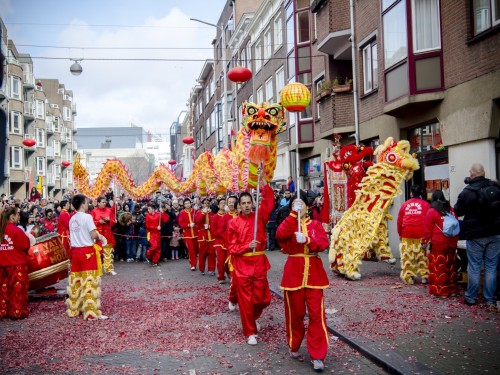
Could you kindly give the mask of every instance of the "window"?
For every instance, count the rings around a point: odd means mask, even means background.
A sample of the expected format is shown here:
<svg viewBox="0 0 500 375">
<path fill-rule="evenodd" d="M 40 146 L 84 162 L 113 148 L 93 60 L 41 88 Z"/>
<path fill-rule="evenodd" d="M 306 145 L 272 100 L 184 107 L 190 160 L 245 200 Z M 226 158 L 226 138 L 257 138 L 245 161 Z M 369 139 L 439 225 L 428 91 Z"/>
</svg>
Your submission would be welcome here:
<svg viewBox="0 0 500 375">
<path fill-rule="evenodd" d="M 204 92 L 205 94 L 205 105 L 209 105 L 208 104 L 210 100 L 210 87 L 208 84 L 205 88 Z"/>
<path fill-rule="evenodd" d="M 66 140 L 68 143 L 72 142 L 72 130 L 70 128 L 66 128 Z"/>
<path fill-rule="evenodd" d="M 283 43 L 283 33 L 282 16 L 280 12 L 276 17 L 274 21 L 274 51 L 278 50 L 282 45 Z"/>
<path fill-rule="evenodd" d="M 10 148 L 10 152 L 9 167 L 13 169 L 21 169 L 22 167 L 23 162 L 22 155 L 22 148 L 19 146 L 11 146 Z"/>
<path fill-rule="evenodd" d="M 310 41 L 309 18 L 309 11 L 307 10 L 308 11 L 304 11 L 297 13 L 297 43 L 305 43 Z"/>
<path fill-rule="evenodd" d="M 264 35 L 264 60 L 266 61 L 270 59 L 272 52 L 272 42 L 271 31 L 269 27 L 265 32 Z"/>
<path fill-rule="evenodd" d="M 474 36 L 490 28 L 494 25 L 500 24 L 500 0 L 473 0 L 473 14 L 474 32 Z"/>
<path fill-rule="evenodd" d="M 22 135 L 23 123 L 22 115 L 21 113 L 16 111 L 12 111 L 11 113 L 9 125 L 9 133 L 18 134 L 18 135 Z"/>
<path fill-rule="evenodd" d="M 214 76 L 213 74 L 210 80 L 210 97 L 212 97 L 214 95 L 215 91 L 215 81 Z"/>
<path fill-rule="evenodd" d="M 40 119 L 44 119 L 45 117 L 45 104 L 43 100 L 36 100 L 35 102 L 36 118 Z"/>
<path fill-rule="evenodd" d="M 407 32 L 406 9 L 406 1 L 402 0 L 383 15 L 383 26 L 385 67 L 386 69 L 401 61 L 407 57 Z"/>
<path fill-rule="evenodd" d="M 198 117 L 202 115 L 203 111 L 203 103 L 201 99 L 201 96 L 200 99 L 198 102 Z"/>
<path fill-rule="evenodd" d="M 292 79 L 294 78 L 296 73 L 295 68 L 295 53 L 293 50 L 287 57 L 287 65 L 288 77 L 287 75 L 288 81 L 294 80 Z"/>
<path fill-rule="evenodd" d="M 240 57 L 240 65 L 243 67 L 247 67 L 246 49 L 246 48 L 245 48 L 241 50 Z"/>
<path fill-rule="evenodd" d="M 211 132 L 211 115 L 207 117 L 205 123 L 205 133 L 207 139 L 210 136 Z"/>
<path fill-rule="evenodd" d="M 46 165 L 45 158 L 43 157 L 36 157 L 35 163 L 36 165 L 36 172 L 37 176 L 45 176 Z"/>
<path fill-rule="evenodd" d="M 441 41 L 439 1 L 437 0 L 412 0 L 413 18 L 412 22 L 413 28 L 413 43 L 414 53 L 424 52 L 441 48 Z"/>
<path fill-rule="evenodd" d="M 262 46 L 260 41 L 259 41 L 254 44 L 255 53 L 255 70 L 256 72 L 259 71 L 262 65 Z"/>
<path fill-rule="evenodd" d="M 70 121 L 72 120 L 71 115 L 71 111 L 70 107 L 64 106 L 63 109 L 63 117 L 64 121 Z"/>
<path fill-rule="evenodd" d="M 249 42 L 246 47 L 247 52 L 246 53 L 247 60 L 248 64 L 246 67 L 250 69 L 251 69 L 252 53 L 252 48 Z"/>
<path fill-rule="evenodd" d="M 68 149 L 66 149 L 65 152 L 65 160 L 70 161 L 68 162 L 72 162 L 73 161 L 72 154 L 72 150 Z"/>
<path fill-rule="evenodd" d="M 284 70 L 284 66 L 281 66 L 276 72 L 276 89 L 277 95 L 279 98 L 281 91 L 285 85 L 285 79 Z"/>
<path fill-rule="evenodd" d="M 378 70 L 377 49 L 377 45 L 374 41 L 364 47 L 362 51 L 363 57 L 363 68 L 364 90 L 365 94 L 370 92 L 378 88 Z"/>
<path fill-rule="evenodd" d="M 59 117 L 54 116 L 54 132 L 58 132 L 59 134 L 61 128 L 60 119 Z"/>
<path fill-rule="evenodd" d="M 286 24 L 286 28 L 287 52 L 289 52 L 294 49 L 294 28 L 293 9 L 293 5 L 291 2 L 286 9 L 286 15 L 287 19 Z"/>
<path fill-rule="evenodd" d="M 253 103 L 255 104 L 254 100 L 254 96 L 252 95 L 251 95 L 248 100 L 248 102 Z"/>
<path fill-rule="evenodd" d="M 45 147 L 45 129 L 40 128 L 36 128 L 35 131 L 35 138 L 37 143 L 36 146 L 39 147 Z"/>
<path fill-rule="evenodd" d="M 271 103 L 273 103 L 274 99 L 274 94 L 273 81 L 271 76 L 267 81 L 266 79 L 265 86 L 266 102 Z"/>
<path fill-rule="evenodd" d="M 322 86 L 325 81 L 325 79 L 324 75 L 319 78 L 320 79 L 315 80 L 315 90 L 316 94 L 321 93 L 323 89 Z M 320 103 L 318 100 L 316 107 L 316 119 L 320 120 Z"/>
<path fill-rule="evenodd" d="M 263 90 L 262 86 L 260 86 L 257 90 L 256 94 L 257 102 L 256 104 L 259 104 L 263 102 L 264 101 Z"/>
<path fill-rule="evenodd" d="M 11 75 L 10 78 L 10 97 L 13 99 L 21 100 L 21 78 L 16 76 Z"/>
<path fill-rule="evenodd" d="M 54 140 L 53 143 L 54 151 L 54 155 L 57 156 L 61 156 L 61 145 L 60 141 L 56 140 Z"/>
<path fill-rule="evenodd" d="M 54 164 L 53 167 L 53 172 L 55 179 L 56 180 L 60 180 L 61 174 L 61 165 L 59 164 Z"/>
</svg>

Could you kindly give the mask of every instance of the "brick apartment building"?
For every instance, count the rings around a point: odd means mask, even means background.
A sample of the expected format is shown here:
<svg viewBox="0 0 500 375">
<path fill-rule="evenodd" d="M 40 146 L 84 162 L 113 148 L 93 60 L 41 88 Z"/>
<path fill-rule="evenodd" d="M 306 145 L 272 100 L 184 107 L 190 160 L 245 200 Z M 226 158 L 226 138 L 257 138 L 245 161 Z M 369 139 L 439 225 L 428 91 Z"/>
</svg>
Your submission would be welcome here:
<svg viewBox="0 0 500 375">
<path fill-rule="evenodd" d="M 76 110 L 72 92 L 56 79 L 35 79 L 33 72 L 33 62 L 29 55 L 18 52 L 14 42 L 7 37 L 7 29 L 0 18 L 2 55 L 6 56 L 3 85 L 0 89 L 0 106 L 7 116 L 7 125 L 6 129 L 7 143 L 1 146 L 5 153 L 2 157 L 5 167 L 4 183 L 0 187 L 1 191 L 20 199 L 26 199 L 30 187 L 36 186 L 41 190 L 42 196 L 60 199 L 66 190 L 73 190 L 72 164 L 76 146 L 73 138 L 76 131 L 74 121 Z"/>
</svg>

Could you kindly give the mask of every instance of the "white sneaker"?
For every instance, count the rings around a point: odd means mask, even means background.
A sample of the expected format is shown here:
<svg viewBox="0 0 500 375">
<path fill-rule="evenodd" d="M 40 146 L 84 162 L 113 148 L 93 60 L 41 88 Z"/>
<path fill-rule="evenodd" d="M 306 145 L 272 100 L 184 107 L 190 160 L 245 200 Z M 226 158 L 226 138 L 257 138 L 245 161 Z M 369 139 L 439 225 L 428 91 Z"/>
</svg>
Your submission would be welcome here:
<svg viewBox="0 0 500 375">
<path fill-rule="evenodd" d="M 103 320 L 107 320 L 108 318 L 108 316 L 104 315 L 100 314 L 102 315 L 100 315 L 96 317 L 90 316 L 86 319 L 89 321 Z"/>
<path fill-rule="evenodd" d="M 421 280 L 422 285 L 423 284 L 427 284 L 428 282 L 428 281 L 427 277 L 422 277 Z"/>
<path fill-rule="evenodd" d="M 248 335 L 247 343 L 250 345 L 257 345 L 257 340 L 256 335 L 250 335 L 249 337 Z"/>
<path fill-rule="evenodd" d="M 237 305 L 230 302 L 229 301 L 228 306 L 229 310 L 232 311 L 236 310 Z"/>
<path fill-rule="evenodd" d="M 118 274 L 113 270 L 109 272 L 110 275 L 115 276 Z"/>
</svg>

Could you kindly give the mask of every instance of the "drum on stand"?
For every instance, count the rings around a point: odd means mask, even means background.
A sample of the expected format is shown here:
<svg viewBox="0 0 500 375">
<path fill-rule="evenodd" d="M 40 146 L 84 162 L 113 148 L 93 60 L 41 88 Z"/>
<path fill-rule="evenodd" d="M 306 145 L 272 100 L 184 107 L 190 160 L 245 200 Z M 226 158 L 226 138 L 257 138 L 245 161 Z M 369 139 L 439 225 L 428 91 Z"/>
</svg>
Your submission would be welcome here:
<svg viewBox="0 0 500 375">
<path fill-rule="evenodd" d="M 36 238 L 36 244 L 30 247 L 28 254 L 29 282 L 29 290 L 36 290 L 42 289 L 52 285 L 68 277 L 69 273 L 69 261 L 67 253 L 61 241 L 59 234 L 54 233 L 49 234 Z"/>
</svg>

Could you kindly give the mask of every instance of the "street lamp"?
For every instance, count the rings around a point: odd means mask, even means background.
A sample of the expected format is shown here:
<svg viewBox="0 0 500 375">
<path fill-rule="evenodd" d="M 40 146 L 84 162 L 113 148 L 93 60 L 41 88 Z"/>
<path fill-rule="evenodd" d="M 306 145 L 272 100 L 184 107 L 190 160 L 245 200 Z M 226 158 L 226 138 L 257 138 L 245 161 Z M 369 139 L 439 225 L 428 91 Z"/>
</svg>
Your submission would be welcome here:
<svg viewBox="0 0 500 375">
<path fill-rule="evenodd" d="M 82 73 L 83 69 L 80 63 L 81 59 L 72 59 L 70 60 L 75 62 L 70 66 L 70 70 L 71 74 L 75 75 L 79 75 Z"/>
<path fill-rule="evenodd" d="M 223 63 L 223 90 L 222 97 L 223 101 L 222 106 L 222 111 L 223 117 L 222 121 L 223 125 L 222 130 L 223 143 L 223 147 L 227 147 L 228 130 L 227 115 L 227 70 L 226 47 L 226 39 L 225 32 L 224 28 L 218 25 L 194 18 L 190 18 L 190 20 L 211 26 L 217 28 L 221 32 L 222 36 L 222 40 L 223 56 L 222 55 Z"/>
</svg>

